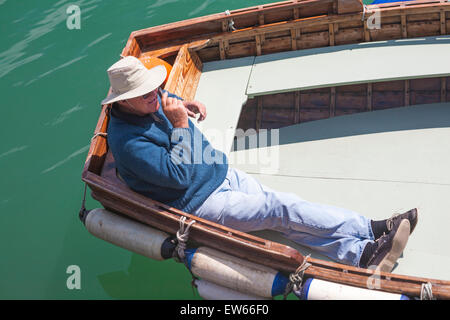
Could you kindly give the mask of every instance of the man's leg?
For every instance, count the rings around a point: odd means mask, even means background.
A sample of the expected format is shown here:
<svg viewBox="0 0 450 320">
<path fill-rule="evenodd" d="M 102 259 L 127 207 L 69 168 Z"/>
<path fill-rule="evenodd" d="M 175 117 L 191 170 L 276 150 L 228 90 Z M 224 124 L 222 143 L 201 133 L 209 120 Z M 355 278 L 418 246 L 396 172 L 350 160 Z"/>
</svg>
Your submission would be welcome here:
<svg viewBox="0 0 450 320">
<path fill-rule="evenodd" d="M 227 177 L 221 187 L 216 190 L 195 213 L 198 216 L 244 232 L 268 229 L 280 231 L 289 239 L 318 251 L 339 262 L 357 266 L 365 245 L 372 240 L 373 236 L 370 225 L 370 220 L 352 211 L 340 208 L 308 202 L 291 193 L 277 192 L 262 185 L 249 175 L 237 170 L 230 168 Z"/>
</svg>

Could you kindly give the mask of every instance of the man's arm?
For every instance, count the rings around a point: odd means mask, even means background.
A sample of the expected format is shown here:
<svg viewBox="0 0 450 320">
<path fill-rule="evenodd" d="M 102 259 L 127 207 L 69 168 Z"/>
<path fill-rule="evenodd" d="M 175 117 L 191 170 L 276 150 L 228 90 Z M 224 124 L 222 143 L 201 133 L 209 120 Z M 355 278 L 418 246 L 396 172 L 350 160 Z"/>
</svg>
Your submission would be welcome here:
<svg viewBox="0 0 450 320">
<path fill-rule="evenodd" d="M 166 91 L 168 95 L 168 97 L 175 98 L 179 99 L 179 100 L 183 101 L 183 104 L 187 110 L 187 113 L 189 117 L 195 118 L 197 113 L 201 114 L 200 115 L 198 122 L 203 121 L 206 117 L 207 116 L 206 107 L 203 103 L 200 102 L 195 100 L 191 101 L 186 101 L 180 97 L 166 90 L 162 89 L 161 88 L 160 94 L 161 92 L 161 97 Z"/>
<path fill-rule="evenodd" d="M 125 167 L 129 170 L 137 177 L 142 180 L 152 184 L 175 189 L 186 189 L 191 183 L 192 170 L 191 157 L 191 148 L 192 148 L 190 136 L 191 133 L 189 128 L 174 128 L 171 141 L 169 151 L 164 147 L 155 144 L 149 141 L 144 137 L 140 137 L 135 140 L 128 141 L 124 148 L 123 160 Z M 181 135 L 184 138 L 180 139 Z M 179 155 L 182 151 L 182 156 Z"/>
</svg>

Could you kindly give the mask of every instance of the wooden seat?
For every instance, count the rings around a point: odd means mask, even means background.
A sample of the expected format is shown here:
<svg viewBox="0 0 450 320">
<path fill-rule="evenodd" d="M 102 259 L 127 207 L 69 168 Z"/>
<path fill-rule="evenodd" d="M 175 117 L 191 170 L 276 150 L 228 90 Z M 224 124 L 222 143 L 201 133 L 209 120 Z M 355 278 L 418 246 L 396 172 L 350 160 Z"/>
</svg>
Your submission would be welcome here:
<svg viewBox="0 0 450 320">
<path fill-rule="evenodd" d="M 246 94 L 251 97 L 269 94 L 344 85 L 375 82 L 446 76 L 450 75 L 450 64 L 441 63 L 450 57 L 450 36 L 393 40 L 318 48 L 284 52 L 256 57 L 252 69 Z"/>
<path fill-rule="evenodd" d="M 246 57 L 242 58 L 209 62 L 203 64 L 203 68 L 196 94 L 195 99 L 205 104 L 207 111 L 207 118 L 200 123 L 194 122 L 214 147 L 228 155 L 230 152 L 242 107 L 248 99 L 245 92 L 253 63 L 255 57 Z"/>
</svg>

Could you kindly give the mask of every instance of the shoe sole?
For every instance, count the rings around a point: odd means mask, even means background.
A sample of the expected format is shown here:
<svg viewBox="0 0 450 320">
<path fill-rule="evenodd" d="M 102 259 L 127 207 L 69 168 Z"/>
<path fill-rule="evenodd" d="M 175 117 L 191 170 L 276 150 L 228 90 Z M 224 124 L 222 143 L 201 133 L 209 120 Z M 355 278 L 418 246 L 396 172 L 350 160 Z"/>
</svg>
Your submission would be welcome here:
<svg viewBox="0 0 450 320">
<path fill-rule="evenodd" d="M 416 215 L 416 219 L 413 225 L 410 225 L 410 235 L 413 232 L 418 222 L 418 217 L 419 219 L 418 212 L 417 208 L 414 208 L 416 209 L 412 209 L 414 210 Z"/>
<path fill-rule="evenodd" d="M 394 267 L 396 262 L 401 255 L 407 243 L 410 233 L 410 224 L 408 219 L 403 219 L 401 222 L 399 227 L 393 239 L 393 243 L 391 249 L 388 253 L 379 264 L 375 270 L 381 272 L 391 272 Z"/>
</svg>

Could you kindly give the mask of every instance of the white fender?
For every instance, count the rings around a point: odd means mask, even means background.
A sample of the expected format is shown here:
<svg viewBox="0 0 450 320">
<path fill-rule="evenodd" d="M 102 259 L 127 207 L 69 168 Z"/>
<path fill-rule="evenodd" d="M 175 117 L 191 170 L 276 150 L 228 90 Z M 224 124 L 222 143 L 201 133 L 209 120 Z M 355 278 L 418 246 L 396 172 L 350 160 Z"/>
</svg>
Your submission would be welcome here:
<svg viewBox="0 0 450 320">
<path fill-rule="evenodd" d="M 94 209 L 88 213 L 85 222 L 85 226 L 92 235 L 111 243 L 128 250 L 156 260 L 163 260 L 171 256 L 171 254 L 162 253 L 162 248 L 164 243 L 166 249 L 170 245 L 168 234 L 135 221 L 118 215 L 104 209 Z"/>
<path fill-rule="evenodd" d="M 276 295 L 283 294 L 289 280 L 274 269 L 241 259 L 207 247 L 199 247 L 198 249 L 192 250 L 186 250 L 187 265 L 193 274 L 202 279 L 213 283 L 245 294 L 265 297 L 269 298 Z"/>
<path fill-rule="evenodd" d="M 301 290 L 301 294 L 299 298 L 303 300 L 409 300 L 408 296 L 386 292 L 361 288 L 335 283 L 317 279 L 310 278 L 305 281 Z"/>
</svg>

